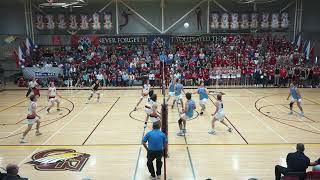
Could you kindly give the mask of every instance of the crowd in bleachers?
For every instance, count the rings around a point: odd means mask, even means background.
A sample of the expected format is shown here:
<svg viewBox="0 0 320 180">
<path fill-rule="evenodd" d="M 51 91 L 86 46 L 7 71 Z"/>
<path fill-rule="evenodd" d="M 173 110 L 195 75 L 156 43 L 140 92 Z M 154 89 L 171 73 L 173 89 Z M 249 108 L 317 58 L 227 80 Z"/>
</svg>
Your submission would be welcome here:
<svg viewBox="0 0 320 180">
<path fill-rule="evenodd" d="M 26 61 L 26 66 L 50 67 L 55 66 L 63 69 L 63 74 L 60 74 L 58 80 L 58 86 L 76 86 L 80 87 L 89 85 L 96 79 L 100 79 L 103 86 L 131 86 L 137 84 L 138 80 L 146 78 L 149 79 L 152 85 L 159 85 L 161 77 L 160 66 L 161 62 L 166 62 L 166 78 L 173 77 L 180 78 L 185 85 L 194 85 L 203 80 L 207 86 L 254 86 L 258 87 L 275 86 L 287 86 L 292 80 L 299 81 L 300 86 L 309 87 L 318 87 L 319 83 L 320 69 L 318 65 L 314 65 L 313 61 L 305 59 L 303 53 L 299 53 L 297 47 L 284 37 L 276 37 L 269 34 L 257 35 L 246 34 L 248 35 L 230 35 L 224 38 L 221 42 L 215 43 L 200 43 L 174 44 L 167 48 L 161 47 L 155 47 L 151 48 L 146 45 L 136 45 L 94 46 L 62 47 L 52 49 L 41 47 L 33 52 L 31 58 Z M 43 81 L 42 84 L 46 85 L 48 81 Z"/>
</svg>

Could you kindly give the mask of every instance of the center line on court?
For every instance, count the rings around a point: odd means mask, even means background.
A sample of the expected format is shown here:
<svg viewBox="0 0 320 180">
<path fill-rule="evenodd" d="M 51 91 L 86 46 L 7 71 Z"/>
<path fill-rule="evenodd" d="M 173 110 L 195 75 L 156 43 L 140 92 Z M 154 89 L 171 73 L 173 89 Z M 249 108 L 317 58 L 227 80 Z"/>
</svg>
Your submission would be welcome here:
<svg viewBox="0 0 320 180">
<path fill-rule="evenodd" d="M 119 101 L 120 97 L 117 98 L 117 99 L 109 109 L 99 122 L 91 132 L 82 144 L 83 145 L 86 143 L 93 133 L 105 118 L 108 114 L 113 108 L 118 101 Z"/>
</svg>

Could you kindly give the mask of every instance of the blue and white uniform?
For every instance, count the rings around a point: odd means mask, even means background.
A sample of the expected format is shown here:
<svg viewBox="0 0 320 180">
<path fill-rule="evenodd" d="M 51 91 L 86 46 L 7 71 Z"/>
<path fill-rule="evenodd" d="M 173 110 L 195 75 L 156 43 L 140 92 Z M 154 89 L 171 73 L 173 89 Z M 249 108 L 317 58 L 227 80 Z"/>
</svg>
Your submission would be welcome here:
<svg viewBox="0 0 320 180">
<path fill-rule="evenodd" d="M 290 88 L 291 102 L 301 102 L 301 96 L 299 96 L 297 91 L 297 87 L 294 86 Z"/>
<path fill-rule="evenodd" d="M 196 108 L 195 102 L 193 100 L 189 100 L 187 101 L 188 111 L 184 113 L 181 117 L 183 118 L 181 119 L 188 120 L 189 120 L 193 117 L 194 111 Z"/>
<path fill-rule="evenodd" d="M 169 87 L 169 96 L 172 97 L 175 95 L 175 87 L 174 82 L 170 82 Z"/>
<path fill-rule="evenodd" d="M 205 88 L 203 87 L 199 87 L 198 90 L 198 92 L 200 100 L 200 104 L 204 104 L 203 105 L 208 101 L 208 95 Z"/>
<path fill-rule="evenodd" d="M 225 116 L 223 102 L 221 101 L 217 101 L 217 104 L 216 105 L 218 109 L 217 113 L 214 115 L 214 118 L 219 121 L 222 121 L 223 120 Z"/>
<path fill-rule="evenodd" d="M 183 85 L 181 83 L 177 83 L 179 84 L 176 84 L 175 89 L 175 96 L 176 100 L 181 100 L 182 99 L 182 95 Z"/>
</svg>

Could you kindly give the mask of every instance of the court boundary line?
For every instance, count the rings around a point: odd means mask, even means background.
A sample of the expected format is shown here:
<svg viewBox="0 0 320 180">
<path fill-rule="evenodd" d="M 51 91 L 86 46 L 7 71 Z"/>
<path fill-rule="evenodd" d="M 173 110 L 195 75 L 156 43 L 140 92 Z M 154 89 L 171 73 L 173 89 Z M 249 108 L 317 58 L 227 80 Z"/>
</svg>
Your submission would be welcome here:
<svg viewBox="0 0 320 180">
<path fill-rule="evenodd" d="M 37 151 L 41 148 L 39 147 L 37 148 L 28 155 L 21 161 L 19 162 L 18 166 L 20 166 L 29 158 Z M 53 137 L 57 134 L 58 131 L 59 133 L 59 130 L 64 128 L 67 125 L 65 125 L 62 127 L 51 136 L 43 143 L 41 144 L 44 145 Z M 74 104 L 71 100 L 67 99 L 66 100 L 70 102 L 71 102 L 72 106 L 72 111 L 70 112 L 72 112 L 74 108 Z M 67 123 L 68 125 L 72 120 L 73 122 L 73 118 Z M 74 117 L 80 113 L 82 111 L 79 111 Z M 74 93 L 74 95 L 80 92 L 79 90 L 78 92 Z M 51 124 L 52 123 L 48 123 L 47 125 Z M 86 107 L 85 105 L 84 109 Z"/>
<path fill-rule="evenodd" d="M 184 133 L 183 138 L 184 136 L 185 146 L 187 151 L 189 162 L 191 169 L 192 175 L 194 180 L 196 180 L 196 176 L 195 171 L 192 160 L 191 155 L 188 144 L 186 136 L 186 133 Z M 179 103 L 177 102 L 176 102 L 178 113 L 180 119 L 181 117 L 181 112 L 179 107 Z M 187 106 L 187 104 L 184 105 Z"/>
<path fill-rule="evenodd" d="M 249 110 L 242 104 L 237 100 L 235 98 L 231 97 L 231 98 L 245 110 L 253 117 L 254 117 L 254 119 L 258 120 L 260 123 L 276 135 L 285 142 L 288 143 L 288 141 L 277 132 L 272 128 L 268 125 L 262 120 L 254 114 Z"/>
<path fill-rule="evenodd" d="M 140 158 L 142 149 L 143 140 L 146 130 L 148 122 L 147 120 L 146 124 L 147 122 L 146 126 L 144 126 L 141 138 L 140 137 L 141 141 L 139 145 L 140 146 L 139 149 L 138 156 L 136 161 L 135 168 L 133 176 L 133 178 L 131 179 L 135 180 L 136 178 L 139 165 Z"/>
<path fill-rule="evenodd" d="M 229 119 L 230 118 L 227 118 L 226 114 L 225 117 L 226 119 L 230 124 L 236 131 L 245 142 L 246 144 L 250 144 L 249 143 L 246 139 L 239 131 L 235 126 Z M 213 101 L 209 95 L 209 98 L 213 105 L 216 107 L 215 103 Z M 214 95 L 211 94 L 211 97 L 212 95 L 215 99 Z"/>
<path fill-rule="evenodd" d="M 101 119 L 91 132 L 87 137 L 83 143 L 81 144 L 84 145 L 85 144 L 94 132 L 102 122 L 109 113 L 113 108 L 118 101 L 119 101 L 120 97 L 117 98 L 117 99 L 112 105 L 106 113 Z"/>
<path fill-rule="evenodd" d="M 257 105 L 259 101 L 267 97 L 271 96 L 273 95 L 268 95 L 270 96 L 264 96 L 256 100 L 255 104 L 255 108 L 258 112 L 271 120 L 272 120 L 281 124 L 297 129 L 310 133 L 319 135 L 320 133 L 320 132 L 316 132 L 309 130 L 299 127 L 289 124 L 285 122 L 283 122 L 275 118 L 270 117 L 259 110 L 258 105 Z"/>
<path fill-rule="evenodd" d="M 128 147 L 141 146 L 141 142 L 140 144 L 95 144 L 79 145 L 81 144 L 75 145 L 68 144 L 64 145 L 49 145 L 51 144 L 45 145 L 0 145 L 0 148 L 43 148 L 62 147 L 75 147 L 79 148 L 102 147 Z M 259 147 L 282 146 L 286 146 L 284 147 L 295 145 L 300 142 L 295 142 L 297 143 L 274 143 L 254 144 L 245 144 L 241 143 L 237 144 L 187 144 L 183 143 L 175 144 L 169 144 L 167 145 L 178 147 L 184 147 L 188 146 L 193 147 L 204 147 L 202 146 L 211 147 L 217 147 L 221 146 L 226 147 L 233 147 L 231 146 L 238 147 Z M 320 143 L 304 143 L 306 147 L 307 146 L 313 146 L 320 147 Z"/>
<path fill-rule="evenodd" d="M 17 105 L 22 103 L 28 100 L 28 98 L 25 99 L 20 101 L 16 103 L 5 108 L 0 110 L 0 112 L 2 112 L 14 107 Z"/>
</svg>

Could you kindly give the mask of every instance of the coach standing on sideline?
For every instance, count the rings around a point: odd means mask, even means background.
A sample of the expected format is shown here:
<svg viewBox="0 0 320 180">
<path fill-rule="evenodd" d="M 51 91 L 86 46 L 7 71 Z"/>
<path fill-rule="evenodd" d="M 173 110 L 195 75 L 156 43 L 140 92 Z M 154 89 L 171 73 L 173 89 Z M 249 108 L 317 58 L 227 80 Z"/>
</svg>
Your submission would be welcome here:
<svg viewBox="0 0 320 180">
<path fill-rule="evenodd" d="M 157 177 L 155 176 L 157 175 L 159 179 L 161 175 L 162 161 L 162 157 L 165 149 L 168 143 L 167 137 L 164 133 L 160 131 L 160 124 L 158 123 L 154 123 L 153 126 L 153 130 L 147 133 L 143 139 L 143 145 L 147 151 L 147 166 L 153 180 Z M 156 167 L 157 169 L 156 174 L 154 169 L 153 162 L 154 159 L 156 159 Z M 147 144 L 148 141 L 148 146 Z"/>
</svg>

